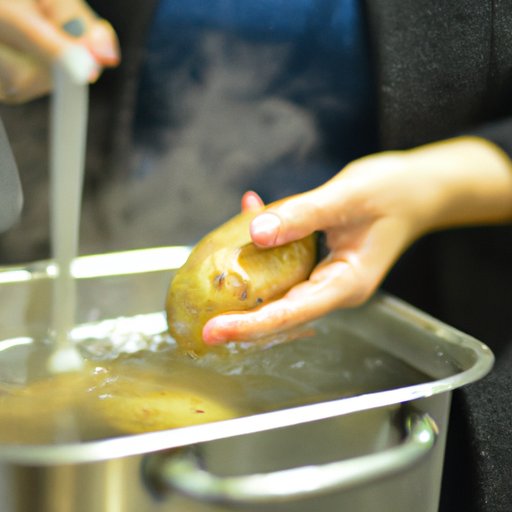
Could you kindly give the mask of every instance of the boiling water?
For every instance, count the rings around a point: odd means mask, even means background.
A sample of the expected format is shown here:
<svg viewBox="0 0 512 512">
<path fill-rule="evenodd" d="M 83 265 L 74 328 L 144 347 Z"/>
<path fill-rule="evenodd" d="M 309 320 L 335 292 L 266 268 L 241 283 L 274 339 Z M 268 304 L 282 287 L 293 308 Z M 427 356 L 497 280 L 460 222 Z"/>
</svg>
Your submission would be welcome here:
<svg viewBox="0 0 512 512">
<path fill-rule="evenodd" d="M 83 371 L 35 378 L 31 367 L 39 365 L 47 356 L 38 343 L 27 343 L 7 350 L 0 361 L 0 443 L 62 443 L 96 439 L 178 427 L 241 416 L 426 382 L 433 379 L 369 343 L 331 318 L 324 318 L 310 325 L 303 338 L 262 346 L 232 344 L 226 351 L 209 353 L 197 360 L 182 352 L 165 332 L 165 316 L 160 313 L 132 318 L 124 318 L 76 327 L 72 334 L 85 360 Z"/>
<path fill-rule="evenodd" d="M 78 252 L 78 243 L 87 123 L 88 101 L 88 85 L 76 84 L 62 67 L 56 66 L 54 73 L 54 91 L 52 99 L 51 124 L 50 178 L 51 184 L 51 243 L 57 270 L 53 292 L 53 335 L 55 342 L 55 351 L 49 359 L 48 369 L 52 372 L 59 372 L 77 370 L 82 367 L 82 359 L 74 347 L 69 341 L 69 333 L 75 323 L 76 295 L 75 282 L 71 274 L 71 265 Z"/>
</svg>

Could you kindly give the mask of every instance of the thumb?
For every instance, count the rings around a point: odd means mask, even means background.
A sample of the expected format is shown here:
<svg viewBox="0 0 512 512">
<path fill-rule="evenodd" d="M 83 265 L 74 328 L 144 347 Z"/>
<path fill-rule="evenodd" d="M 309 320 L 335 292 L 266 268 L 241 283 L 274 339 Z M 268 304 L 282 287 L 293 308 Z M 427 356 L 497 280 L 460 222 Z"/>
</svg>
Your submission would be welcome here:
<svg viewBox="0 0 512 512">
<path fill-rule="evenodd" d="M 323 230 L 330 226 L 334 215 L 334 206 L 330 198 L 333 194 L 325 193 L 324 186 L 311 191 L 301 194 L 270 204 L 264 211 L 253 219 L 250 226 L 250 231 L 253 242 L 257 245 L 263 247 L 270 247 L 282 245 L 305 237 L 316 231 Z M 340 197 L 335 207 L 340 208 Z"/>
<path fill-rule="evenodd" d="M 35 9 L 29 7 L 24 3 L 13 2 L 0 4 L 0 41 L 8 46 L 48 63 L 53 62 L 60 62 L 77 82 L 95 81 L 100 71 L 99 65 L 91 53 L 84 45 L 78 43 L 75 38 L 56 27 L 53 22 Z"/>
</svg>

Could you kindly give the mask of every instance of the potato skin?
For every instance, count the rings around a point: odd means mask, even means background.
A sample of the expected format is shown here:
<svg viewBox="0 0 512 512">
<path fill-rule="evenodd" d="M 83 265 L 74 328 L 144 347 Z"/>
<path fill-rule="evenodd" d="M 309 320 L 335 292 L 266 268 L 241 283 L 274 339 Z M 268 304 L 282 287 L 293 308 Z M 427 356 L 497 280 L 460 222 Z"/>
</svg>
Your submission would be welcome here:
<svg viewBox="0 0 512 512">
<path fill-rule="evenodd" d="M 128 387 L 126 380 L 111 383 L 108 389 L 109 393 L 105 393 L 105 397 L 97 402 L 98 411 L 102 420 L 119 432 L 132 434 L 177 428 L 234 418 L 243 414 L 219 401 L 190 389 L 169 386 L 151 390 L 135 385 Z M 152 376 L 149 372 L 147 378 L 151 381 Z M 144 378 L 144 374 L 139 377 Z"/>
<path fill-rule="evenodd" d="M 316 244 L 314 235 L 276 248 L 262 249 L 255 246 L 251 241 L 249 231 L 250 222 L 259 212 L 250 211 L 239 214 L 203 238 L 192 251 L 187 261 L 177 272 L 169 287 L 166 303 L 166 310 L 170 334 L 184 350 L 199 354 L 208 349 L 202 339 L 202 330 L 206 322 L 214 316 L 230 311 L 245 311 L 256 307 L 282 295 L 294 285 L 308 278 L 316 260 Z"/>
</svg>

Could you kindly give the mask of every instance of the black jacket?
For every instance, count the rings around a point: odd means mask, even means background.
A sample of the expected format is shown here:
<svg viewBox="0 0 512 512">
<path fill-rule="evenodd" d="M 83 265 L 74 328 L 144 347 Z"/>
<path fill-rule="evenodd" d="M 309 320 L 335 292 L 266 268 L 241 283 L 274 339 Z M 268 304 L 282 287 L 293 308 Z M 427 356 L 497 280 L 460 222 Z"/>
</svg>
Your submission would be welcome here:
<svg viewBox="0 0 512 512">
<path fill-rule="evenodd" d="M 376 75 L 381 140 L 383 147 L 403 148 L 447 137 L 462 131 L 473 130 L 484 123 L 508 116 L 512 111 L 512 99 L 509 92 L 512 82 L 512 2 L 497 0 L 430 1 L 365 0 Z M 511 137 L 510 129 L 505 129 Z"/>
<path fill-rule="evenodd" d="M 383 148 L 404 148 L 468 132 L 484 136 L 500 145 L 512 156 L 512 51 L 512 2 L 508 0 L 414 1 L 390 0 L 366 0 L 378 90 L 380 135 Z M 509 434 L 512 421 L 512 324 L 510 318 L 512 275 L 512 230 L 509 226 L 457 230 L 428 237 L 417 244 L 403 257 L 386 282 L 387 289 L 489 344 L 497 356 L 496 367 L 486 379 L 455 393 L 448 444 L 441 511 L 507 512 L 512 510 L 512 485 L 509 477 L 512 467 L 512 441 Z"/>
</svg>

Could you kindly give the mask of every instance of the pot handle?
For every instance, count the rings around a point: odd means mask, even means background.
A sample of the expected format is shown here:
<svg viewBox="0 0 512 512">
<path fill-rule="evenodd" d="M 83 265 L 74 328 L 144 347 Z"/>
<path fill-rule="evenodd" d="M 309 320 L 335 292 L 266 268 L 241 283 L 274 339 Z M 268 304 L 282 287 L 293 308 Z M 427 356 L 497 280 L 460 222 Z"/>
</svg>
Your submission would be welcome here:
<svg viewBox="0 0 512 512">
<path fill-rule="evenodd" d="M 412 412 L 405 419 L 405 436 L 401 444 L 381 452 L 350 459 L 319 465 L 305 466 L 263 474 L 231 477 L 218 477 L 201 468 L 198 460 L 191 450 L 176 453 L 163 459 L 152 474 L 158 474 L 159 486 L 167 490 L 174 490 L 200 501 L 229 503 L 234 504 L 275 503 L 312 497 L 330 492 L 350 489 L 403 471 L 412 466 L 429 452 L 434 446 L 438 431 L 437 425 L 428 414 Z"/>
</svg>

